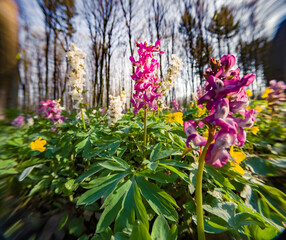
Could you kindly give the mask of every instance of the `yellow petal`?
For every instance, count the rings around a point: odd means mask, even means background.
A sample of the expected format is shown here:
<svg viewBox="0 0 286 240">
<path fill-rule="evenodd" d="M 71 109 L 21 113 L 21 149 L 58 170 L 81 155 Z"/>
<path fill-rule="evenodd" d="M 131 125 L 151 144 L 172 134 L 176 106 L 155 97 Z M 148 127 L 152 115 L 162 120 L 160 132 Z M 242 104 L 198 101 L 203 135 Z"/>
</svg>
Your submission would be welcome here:
<svg viewBox="0 0 286 240">
<path fill-rule="evenodd" d="M 35 143 L 33 142 L 31 142 L 30 147 L 33 151 L 35 148 Z"/>
<path fill-rule="evenodd" d="M 230 154 L 234 160 L 238 163 L 239 163 L 245 159 L 246 158 L 246 154 L 245 154 L 242 152 L 235 152 L 233 151 L 234 145 L 232 145 L 230 149 Z"/>
<path fill-rule="evenodd" d="M 257 109 L 258 112 L 262 112 L 263 109 L 259 106 L 256 106 L 255 109 Z"/>
<path fill-rule="evenodd" d="M 251 128 L 251 131 L 255 136 L 259 130 L 260 129 L 256 126 L 255 126 Z"/>
<path fill-rule="evenodd" d="M 239 166 L 240 165 L 233 162 L 231 162 L 231 165 L 232 169 L 242 175 L 245 173 L 243 168 Z"/>
<path fill-rule="evenodd" d="M 249 90 L 246 90 L 247 97 L 248 95 L 249 97 L 253 95 L 254 94 L 250 91 L 252 90 L 247 89 Z"/>
</svg>

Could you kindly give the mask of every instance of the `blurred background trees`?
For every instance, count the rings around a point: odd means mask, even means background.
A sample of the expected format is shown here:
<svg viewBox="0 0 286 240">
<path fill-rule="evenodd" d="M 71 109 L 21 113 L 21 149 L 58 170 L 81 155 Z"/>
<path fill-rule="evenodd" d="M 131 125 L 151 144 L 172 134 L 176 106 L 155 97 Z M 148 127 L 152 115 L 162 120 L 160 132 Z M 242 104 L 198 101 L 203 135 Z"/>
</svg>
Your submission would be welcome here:
<svg viewBox="0 0 286 240">
<path fill-rule="evenodd" d="M 136 54 L 136 41 L 146 41 L 153 44 L 157 39 L 161 39 L 161 49 L 166 53 L 160 57 L 160 76 L 163 77 L 170 63 L 171 55 L 176 53 L 183 61 L 184 65 L 180 77 L 166 99 L 168 103 L 174 98 L 178 99 L 180 103 L 188 103 L 192 98 L 192 93 L 196 92 L 197 87 L 203 85 L 203 75 L 211 56 L 216 58 L 229 53 L 237 56 L 241 74 L 253 72 L 258 76 L 252 89 L 257 95 L 264 89 L 269 77 L 276 77 L 271 73 L 269 61 L 269 50 L 271 46 L 271 37 L 265 27 L 265 18 L 260 13 L 265 1 L 261 0 L 230 2 L 223 3 L 211 0 L 167 0 L 154 0 L 150 1 L 140 0 L 84 0 L 80 1 L 68 0 L 35 0 L 29 1 L 17 0 L 20 11 L 19 23 L 20 27 L 19 37 L 20 45 L 19 52 L 21 57 L 18 68 L 20 73 L 18 102 L 21 108 L 26 111 L 35 109 L 39 101 L 45 99 L 62 99 L 62 103 L 67 109 L 71 108 L 69 92 L 67 85 L 69 64 L 65 56 L 71 42 L 75 42 L 81 49 L 87 53 L 86 86 L 86 101 L 91 106 L 107 106 L 109 102 L 109 95 L 119 95 L 123 89 L 127 94 L 127 98 L 131 98 L 133 86 L 130 75 L 134 71 L 128 57 Z M 281 6 L 276 3 L 275 7 Z"/>
</svg>

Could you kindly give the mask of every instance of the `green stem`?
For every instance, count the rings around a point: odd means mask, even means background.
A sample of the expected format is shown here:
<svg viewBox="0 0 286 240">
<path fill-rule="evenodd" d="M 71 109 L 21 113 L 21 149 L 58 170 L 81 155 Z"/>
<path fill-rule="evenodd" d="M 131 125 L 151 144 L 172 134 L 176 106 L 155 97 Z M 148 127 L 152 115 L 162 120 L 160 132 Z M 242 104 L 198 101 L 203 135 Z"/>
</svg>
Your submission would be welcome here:
<svg viewBox="0 0 286 240">
<path fill-rule="evenodd" d="M 144 114 L 144 145 L 146 148 L 147 142 L 147 105 L 145 105 Z"/>
<path fill-rule="evenodd" d="M 210 131 L 209 129 L 209 136 L 206 144 L 199 159 L 199 164 L 196 179 L 196 190 L 195 194 L 196 206 L 197 222 L 197 226 L 198 240 L 205 240 L 204 228 L 203 211 L 202 191 L 202 185 L 203 171 L 205 162 L 205 158 L 208 148 L 213 140 L 215 129 L 211 129 Z"/>
<path fill-rule="evenodd" d="M 83 124 L 84 130 L 86 130 L 85 120 L 84 119 L 82 107 L 80 107 L 81 115 L 82 120 Z"/>
<path fill-rule="evenodd" d="M 143 138 L 144 146 L 145 148 L 147 145 L 147 105 L 145 105 L 144 112 L 144 136 Z M 147 150 L 144 148 L 143 151 L 143 161 L 146 160 L 145 151 Z"/>
</svg>

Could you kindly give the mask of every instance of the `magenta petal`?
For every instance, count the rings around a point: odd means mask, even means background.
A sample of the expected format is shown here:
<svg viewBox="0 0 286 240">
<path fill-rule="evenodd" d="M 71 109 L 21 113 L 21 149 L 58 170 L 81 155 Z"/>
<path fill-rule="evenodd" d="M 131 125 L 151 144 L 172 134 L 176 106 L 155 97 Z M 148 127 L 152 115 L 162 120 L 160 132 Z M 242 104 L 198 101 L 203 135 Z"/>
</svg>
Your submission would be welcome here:
<svg viewBox="0 0 286 240">
<path fill-rule="evenodd" d="M 225 55 L 221 57 L 221 62 L 222 66 L 226 69 L 231 69 L 235 64 L 236 60 L 234 56 L 230 54 L 226 55 Z"/>
<path fill-rule="evenodd" d="M 238 144 L 235 144 L 239 147 L 242 147 L 246 140 L 246 132 L 241 128 L 239 128 L 239 133 L 237 134 L 237 138 Z"/>
<path fill-rule="evenodd" d="M 207 152 L 206 156 L 205 161 L 207 164 L 211 164 L 214 168 L 219 168 L 225 165 L 228 159 L 229 155 L 227 151 L 223 149 L 221 149 L 218 151 L 214 149 L 214 144 L 211 144 Z"/>
<path fill-rule="evenodd" d="M 255 75 L 253 74 L 248 74 L 244 76 L 243 77 L 241 81 L 242 82 L 241 85 L 245 86 L 249 86 L 250 84 L 254 82 L 255 78 Z"/>
<path fill-rule="evenodd" d="M 190 148 L 190 144 L 189 146 L 190 141 L 193 141 L 194 145 L 197 146 L 204 146 L 206 144 L 207 140 L 201 136 L 199 134 L 196 130 L 197 125 L 195 121 L 194 120 L 190 120 L 185 122 L 184 123 L 184 130 L 187 136 L 187 140 L 186 144 L 188 148 Z"/>
</svg>

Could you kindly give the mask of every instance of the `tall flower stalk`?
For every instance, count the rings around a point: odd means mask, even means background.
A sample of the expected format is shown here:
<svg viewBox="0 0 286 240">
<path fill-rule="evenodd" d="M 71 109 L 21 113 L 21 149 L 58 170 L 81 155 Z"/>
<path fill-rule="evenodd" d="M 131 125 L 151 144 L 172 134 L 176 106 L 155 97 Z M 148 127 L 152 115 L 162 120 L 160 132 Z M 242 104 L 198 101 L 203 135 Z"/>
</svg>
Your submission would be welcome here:
<svg viewBox="0 0 286 240">
<path fill-rule="evenodd" d="M 147 144 L 147 117 L 148 107 L 151 111 L 153 110 L 157 110 L 157 104 L 158 98 L 162 96 L 162 93 L 158 91 L 160 84 L 161 80 L 158 76 L 157 72 L 159 67 L 159 62 L 155 58 L 155 54 L 161 54 L 165 53 L 159 50 L 160 46 L 160 40 L 157 40 L 154 47 L 153 45 L 147 46 L 147 43 L 137 43 L 139 59 L 137 62 L 132 55 L 130 58 L 130 60 L 135 68 L 135 73 L 130 76 L 135 81 L 134 88 L 135 92 L 131 98 L 131 102 L 134 107 L 134 114 L 136 115 L 140 109 L 144 109 L 144 136 L 143 141 L 145 147 Z"/>
<path fill-rule="evenodd" d="M 222 57 L 220 61 L 211 58 L 210 65 L 212 66 L 206 70 L 205 77 L 206 82 L 204 86 L 204 94 L 198 100 L 198 104 L 202 104 L 206 103 L 206 107 L 209 111 L 209 115 L 198 122 L 191 120 L 184 123 L 184 130 L 187 136 L 187 147 L 191 147 L 190 143 L 196 146 L 205 146 L 199 158 L 199 165 L 196 180 L 196 193 L 195 193 L 197 209 L 197 217 L 198 239 L 205 240 L 204 231 L 203 215 L 202 186 L 203 169 L 205 163 L 210 164 L 215 168 L 219 168 L 225 165 L 230 156 L 229 151 L 230 147 L 234 145 L 241 147 L 246 140 L 246 133 L 243 128 L 252 127 L 257 113 L 256 109 L 246 110 L 249 102 L 246 92 L 243 88 L 249 86 L 255 79 L 255 74 L 247 74 L 241 80 L 239 76 L 239 69 L 231 70 L 235 63 L 235 57 L 229 54 Z M 209 130 L 208 141 L 196 131 L 197 126 L 202 127 L 205 123 Z M 235 116 L 238 112 L 245 118 L 239 118 Z"/>
<path fill-rule="evenodd" d="M 72 70 L 70 71 L 69 78 L 69 84 L 72 88 L 72 90 L 70 93 L 72 97 L 73 102 L 75 103 L 74 106 L 75 109 L 80 110 L 82 120 L 83 124 L 83 127 L 86 131 L 86 128 L 83 111 L 83 106 L 85 105 L 83 102 L 83 94 L 88 90 L 84 90 L 85 83 L 84 85 L 85 80 L 84 75 L 85 77 L 85 64 L 84 59 L 85 61 L 86 54 L 79 49 L 73 42 L 70 46 L 70 49 L 66 56 L 69 60 Z"/>
</svg>

